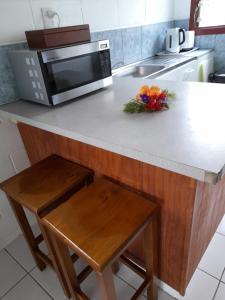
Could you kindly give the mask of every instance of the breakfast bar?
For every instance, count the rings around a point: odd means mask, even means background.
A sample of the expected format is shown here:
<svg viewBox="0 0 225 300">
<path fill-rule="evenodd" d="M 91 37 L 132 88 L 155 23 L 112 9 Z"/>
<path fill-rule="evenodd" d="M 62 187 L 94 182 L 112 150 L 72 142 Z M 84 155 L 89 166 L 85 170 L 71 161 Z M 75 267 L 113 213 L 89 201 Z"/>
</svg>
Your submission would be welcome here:
<svg viewBox="0 0 225 300">
<path fill-rule="evenodd" d="M 22 101 L 4 105 L 0 109 L 0 117 L 17 123 L 22 138 L 31 163 L 33 164 L 54 153 L 78 163 L 134 189 L 150 195 L 161 207 L 159 240 L 160 254 L 159 279 L 165 284 L 184 295 L 189 282 L 217 228 L 225 212 L 225 143 L 225 121 L 224 116 L 225 102 L 223 98 L 225 87 L 221 85 L 135 79 L 125 78 L 115 78 L 112 87 L 84 96 L 77 101 L 73 101 L 54 107 L 47 107 Z M 163 89 L 168 89 L 176 94 L 176 98 L 169 102 L 170 110 L 152 113 L 128 114 L 123 111 L 124 104 L 135 97 L 140 87 L 146 85 L 158 85 Z M 143 263 L 142 238 L 130 246 L 129 251 L 132 257 Z"/>
</svg>

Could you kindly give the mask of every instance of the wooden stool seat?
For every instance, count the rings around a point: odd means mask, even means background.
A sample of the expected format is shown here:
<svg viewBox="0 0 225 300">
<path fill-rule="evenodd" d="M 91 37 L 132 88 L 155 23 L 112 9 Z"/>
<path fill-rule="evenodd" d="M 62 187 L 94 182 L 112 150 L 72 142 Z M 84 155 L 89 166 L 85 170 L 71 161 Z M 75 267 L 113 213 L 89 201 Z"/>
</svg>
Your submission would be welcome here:
<svg viewBox="0 0 225 300">
<path fill-rule="evenodd" d="M 46 216 L 41 220 L 44 226 L 49 233 L 58 252 L 59 258 L 63 265 L 64 272 L 68 274 L 68 264 L 66 251 L 63 245 L 67 246 L 75 252 L 78 256 L 83 258 L 97 273 L 101 277 L 124 252 L 131 242 L 142 232 L 147 229 L 150 222 L 155 216 L 158 209 L 157 205 L 145 198 L 105 179 L 98 179 L 86 189 L 80 191 L 73 196 L 66 202 Z M 78 288 L 73 287 L 76 293 L 83 296 L 80 299 L 86 299 Z M 109 294 L 113 294 L 112 290 L 103 299 L 116 299 L 112 297 L 108 298 Z M 150 277 L 147 282 L 145 288 L 150 284 Z M 151 253 L 151 248 L 148 252 Z M 74 299 L 79 299 L 75 296 Z M 69 268 L 71 273 L 71 266 Z"/>
<path fill-rule="evenodd" d="M 89 184 L 93 181 L 93 173 L 92 171 L 77 164 L 62 158 L 56 155 L 52 155 L 16 175 L 1 183 L 0 187 L 6 194 L 30 249 L 34 259 L 39 269 L 43 270 L 47 264 L 54 268 L 58 276 L 64 290 L 65 294 L 69 299 L 71 296 L 66 282 L 47 233 L 40 223 L 40 219 L 52 210 L 67 200 L 72 195 L 83 187 Z M 24 207 L 34 213 L 41 228 L 42 234 L 36 237 L 34 235 L 23 208 Z M 47 255 L 40 250 L 39 245 L 44 240 L 46 243 L 49 251 L 49 255 Z M 91 272 L 87 268 L 81 275 L 81 279 Z M 77 255 L 73 255 L 73 261 L 77 259 Z"/>
<path fill-rule="evenodd" d="M 55 201 L 65 195 L 72 190 L 77 188 L 86 181 L 90 180 L 93 176 L 93 173 L 89 170 L 79 165 L 55 155 L 52 155 L 9 179 L 0 184 L 0 188 L 10 197 L 31 211 L 38 215 L 46 209 L 50 207 Z"/>
</svg>

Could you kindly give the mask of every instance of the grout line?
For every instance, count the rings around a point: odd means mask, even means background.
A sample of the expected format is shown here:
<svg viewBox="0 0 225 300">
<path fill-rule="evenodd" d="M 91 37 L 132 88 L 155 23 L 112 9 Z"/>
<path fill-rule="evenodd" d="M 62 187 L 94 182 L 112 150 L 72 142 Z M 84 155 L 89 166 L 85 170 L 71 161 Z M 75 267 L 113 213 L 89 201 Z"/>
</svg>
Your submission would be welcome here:
<svg viewBox="0 0 225 300">
<path fill-rule="evenodd" d="M 0 299 L 4 299 L 2 298 L 4 297 L 18 285 L 24 278 L 28 276 L 27 272 L 21 279 L 17 282 L 4 294 L 0 297 Z"/>
<path fill-rule="evenodd" d="M 30 276 L 31 278 L 35 283 L 36 281 L 36 284 L 52 299 L 53 300 L 54 300 L 54 298 L 41 284 L 30 274 L 28 274 L 29 278 Z"/>
<path fill-rule="evenodd" d="M 44 287 L 30 274 L 36 267 L 35 265 L 30 271 L 27 271 L 16 259 L 7 249 L 6 249 L 4 249 L 7 254 L 23 269 L 26 273 L 26 274 L 18 283 L 25 277 L 28 275 L 29 276 L 38 284 L 45 293 L 47 293 L 47 294 L 50 298 L 54 300 L 54 299 Z M 17 285 L 17 283 L 14 287 L 13 285 L 13 288 Z M 8 293 L 12 288 L 7 292 Z M 4 294 L 3 296 L 5 296 Z"/>
<path fill-rule="evenodd" d="M 225 237 L 225 234 L 219 232 L 215 232 L 218 234 L 224 237 Z"/>
<path fill-rule="evenodd" d="M 215 298 L 217 294 L 220 284 L 220 280 L 219 282 L 216 289 L 214 294 L 212 300 L 215 300 Z"/>
<path fill-rule="evenodd" d="M 117 274 L 115 274 L 115 276 L 125 283 L 134 290 L 136 291 L 137 289 L 124 279 Z"/>
<path fill-rule="evenodd" d="M 27 273 L 29 274 L 35 269 L 37 268 L 37 265 L 36 265 Z"/>
<path fill-rule="evenodd" d="M 20 266 L 27 274 L 29 274 L 29 270 L 28 272 L 19 261 L 5 248 L 4 247 L 5 252 Z"/>
<path fill-rule="evenodd" d="M 224 269 L 221 276 L 220 281 L 220 283 L 225 283 L 225 282 L 222 281 L 223 276 L 225 273 L 225 267 Z"/>
<path fill-rule="evenodd" d="M 213 275 L 212 275 L 206 271 L 198 267 L 197 269 L 203 272 L 213 278 L 217 280 L 218 281 L 220 281 L 220 279 L 219 279 Z"/>
</svg>

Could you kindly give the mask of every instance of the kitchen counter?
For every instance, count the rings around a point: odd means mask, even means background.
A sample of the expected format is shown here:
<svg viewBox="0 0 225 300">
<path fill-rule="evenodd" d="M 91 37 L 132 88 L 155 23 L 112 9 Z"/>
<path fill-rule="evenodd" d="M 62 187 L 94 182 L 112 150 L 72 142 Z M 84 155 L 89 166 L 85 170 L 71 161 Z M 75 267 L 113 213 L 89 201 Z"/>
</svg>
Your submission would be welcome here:
<svg viewBox="0 0 225 300">
<path fill-rule="evenodd" d="M 109 88 L 84 97 L 78 101 L 74 101 L 54 108 L 46 107 L 22 101 L 5 105 L 0 107 L 0 117 L 20 122 L 17 125 L 29 157 L 32 164 L 54 153 L 76 162 L 93 170 L 100 175 L 104 175 L 132 188 L 148 194 L 161 207 L 159 241 L 159 253 L 160 265 L 159 272 L 160 286 L 173 296 L 178 297 L 185 294 L 186 288 L 196 269 L 223 216 L 225 212 L 225 176 L 223 176 L 225 159 L 225 122 L 224 118 L 225 102 L 223 98 L 225 90 L 225 85 L 197 83 L 185 83 L 123 78 L 114 78 L 114 85 Z M 156 113 L 128 114 L 123 112 L 123 105 L 135 95 L 143 84 L 156 84 L 175 92 L 178 97 L 170 102 L 170 110 Z M 128 250 L 134 259 L 142 263 L 144 256 L 142 245 L 142 238 L 130 246 Z"/>
<path fill-rule="evenodd" d="M 50 108 L 22 101 L 0 106 L 0 116 L 13 119 L 79 141 L 110 151 L 171 171 L 210 183 L 217 183 L 224 174 L 225 156 L 225 122 L 224 118 L 225 102 L 221 96 L 225 91 L 225 86 L 221 85 L 192 83 L 183 83 L 145 80 L 122 78 L 114 78 L 114 83 L 112 87 L 84 97 L 80 100 L 71 102 L 55 108 Z M 170 110 L 151 114 L 146 113 L 133 115 L 122 112 L 123 105 L 136 94 L 143 84 L 156 84 L 175 92 L 177 97 L 170 104 Z"/>
</svg>

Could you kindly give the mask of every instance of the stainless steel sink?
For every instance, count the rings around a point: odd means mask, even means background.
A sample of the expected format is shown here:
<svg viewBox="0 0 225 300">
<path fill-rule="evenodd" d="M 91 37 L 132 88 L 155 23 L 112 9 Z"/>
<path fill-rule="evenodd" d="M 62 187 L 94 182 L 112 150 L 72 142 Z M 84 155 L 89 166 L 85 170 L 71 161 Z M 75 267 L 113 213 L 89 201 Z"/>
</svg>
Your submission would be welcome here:
<svg viewBox="0 0 225 300">
<path fill-rule="evenodd" d="M 143 78 L 143 77 L 147 77 L 160 71 L 164 69 L 165 67 L 166 66 L 158 65 L 138 65 L 136 66 L 128 67 L 121 71 L 117 74 L 114 76 L 119 77 L 124 77 L 129 76 Z"/>
<path fill-rule="evenodd" d="M 149 75 L 151 75 L 159 71 L 164 69 L 165 67 L 166 66 L 156 65 L 139 65 L 141 66 L 137 66 L 135 72 L 133 74 L 134 77 L 145 77 Z"/>
<path fill-rule="evenodd" d="M 194 60 L 196 59 L 192 57 L 178 56 L 174 55 L 168 56 L 162 55 L 164 56 L 157 56 L 151 57 L 147 59 L 136 63 L 132 65 L 128 65 L 120 68 L 113 71 L 113 76 L 118 77 L 130 77 L 141 78 L 145 79 L 146 78 L 153 79 L 169 71 L 190 61 Z"/>
</svg>

